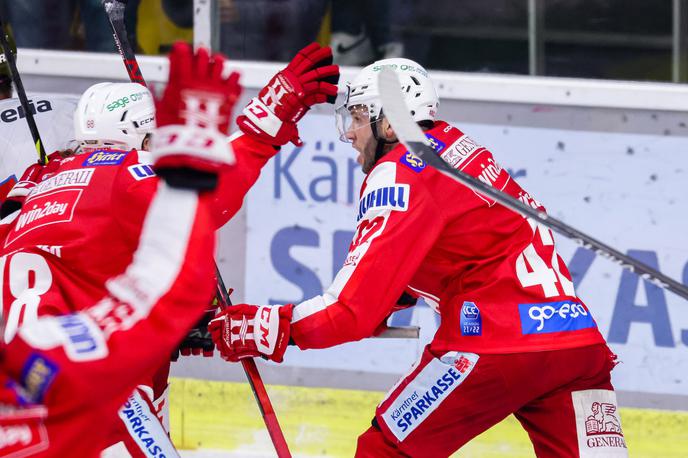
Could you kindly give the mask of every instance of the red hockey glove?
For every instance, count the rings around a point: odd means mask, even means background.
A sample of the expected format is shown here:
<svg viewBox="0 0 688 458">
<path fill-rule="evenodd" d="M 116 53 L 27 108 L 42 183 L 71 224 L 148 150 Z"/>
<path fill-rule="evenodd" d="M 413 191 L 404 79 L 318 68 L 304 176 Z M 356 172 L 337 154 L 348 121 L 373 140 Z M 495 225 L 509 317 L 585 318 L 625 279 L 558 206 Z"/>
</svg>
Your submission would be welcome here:
<svg viewBox="0 0 688 458">
<path fill-rule="evenodd" d="M 161 99 L 156 101 L 156 115 L 158 127 L 153 135 L 152 152 L 155 160 L 154 165 L 159 174 L 168 181 L 179 181 L 179 170 L 196 171 L 196 178 L 206 173 L 206 178 L 216 175 L 220 169 L 234 163 L 234 156 L 226 136 L 233 108 L 242 90 L 238 83 L 239 75 L 235 72 L 224 78 L 222 73 L 226 59 L 220 54 L 209 55 L 206 49 L 200 48 L 195 54 L 188 43 L 178 42 L 173 45 L 169 58 L 170 64 L 168 84 Z M 196 186 L 200 183 L 193 183 L 190 187 L 208 189 L 215 186 Z M 182 175 L 182 181 L 188 181 L 188 173 Z"/>
<path fill-rule="evenodd" d="M 251 102 L 244 108 L 243 113 L 237 120 L 237 124 L 244 133 L 255 137 L 259 140 L 275 146 L 281 146 L 291 141 L 298 146 L 302 144 L 298 132 L 296 124 L 313 105 L 326 102 L 334 104 L 337 94 L 337 85 L 339 78 L 339 67 L 332 64 L 332 50 L 328 47 L 322 47 L 315 42 L 300 50 L 286 68 L 276 74 Z"/>
<path fill-rule="evenodd" d="M 54 152 L 48 156 L 48 164 L 46 165 L 35 163 L 29 166 L 23 173 L 21 178 L 10 190 L 6 196 L 0 207 L 0 219 L 18 210 L 22 207 L 24 201 L 31 191 L 41 179 L 44 174 L 58 167 L 59 163 L 62 158 L 59 152 Z"/>
<path fill-rule="evenodd" d="M 208 328 L 217 347 L 224 359 L 235 362 L 241 359 L 259 356 L 281 363 L 289 341 L 293 304 L 278 306 L 258 306 L 246 304 L 240 304 L 227 308 L 208 324 Z"/>
</svg>

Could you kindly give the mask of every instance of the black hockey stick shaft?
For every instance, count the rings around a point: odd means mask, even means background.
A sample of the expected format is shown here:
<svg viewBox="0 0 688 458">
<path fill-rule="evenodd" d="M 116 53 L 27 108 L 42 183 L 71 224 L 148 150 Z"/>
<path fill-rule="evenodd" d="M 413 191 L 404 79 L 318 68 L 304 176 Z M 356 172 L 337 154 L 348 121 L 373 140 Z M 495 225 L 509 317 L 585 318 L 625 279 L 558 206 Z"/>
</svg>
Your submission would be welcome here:
<svg viewBox="0 0 688 458">
<path fill-rule="evenodd" d="M 9 40 L 5 32 L 6 25 L 4 20 L 0 14 L 0 44 L 4 50 L 4 54 L 10 69 L 12 80 L 20 100 L 20 103 L 25 113 L 25 117 L 31 133 L 32 137 L 38 156 L 38 163 L 43 164 L 47 164 L 47 156 L 34 118 L 33 113 L 17 68 L 15 57 L 12 53 L 11 47 L 9 44 Z"/>
<path fill-rule="evenodd" d="M 243 359 L 242 365 L 272 441 L 279 458 L 291 458 L 290 452 L 258 369 L 253 359 Z M 147 86 L 142 75 L 132 48 L 129 43 L 124 23 L 124 11 L 126 4 L 126 0 L 101 0 L 112 28 L 114 39 L 129 75 L 130 80 Z M 229 294 L 216 263 L 215 265 L 216 277 L 216 295 L 218 302 L 223 308 L 231 305 Z"/>
<path fill-rule="evenodd" d="M 672 292 L 688 300 L 688 287 L 672 278 L 569 225 L 507 194 L 502 192 L 464 172 L 454 168 L 442 159 L 429 144 L 427 139 L 420 128 L 413 120 L 401 94 L 401 89 L 397 75 L 391 69 L 383 69 L 380 74 L 379 84 L 384 112 L 402 143 L 421 159 L 445 175 L 461 183 L 474 191 L 495 201 L 521 215 L 532 218 L 575 242 L 616 263 L 655 285 Z"/>
<path fill-rule="evenodd" d="M 113 38 L 119 53 L 123 61 L 128 74 L 131 81 L 144 85 L 147 85 L 143 77 L 134 52 L 127 37 L 124 16 L 127 0 L 101 0 L 107 15 L 113 34 Z"/>
</svg>

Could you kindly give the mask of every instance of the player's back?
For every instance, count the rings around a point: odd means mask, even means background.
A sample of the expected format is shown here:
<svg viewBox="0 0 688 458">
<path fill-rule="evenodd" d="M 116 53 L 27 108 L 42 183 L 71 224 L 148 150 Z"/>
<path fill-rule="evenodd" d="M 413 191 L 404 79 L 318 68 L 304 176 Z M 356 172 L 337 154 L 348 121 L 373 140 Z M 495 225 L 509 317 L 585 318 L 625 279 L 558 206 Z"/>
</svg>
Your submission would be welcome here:
<svg viewBox="0 0 688 458">
<path fill-rule="evenodd" d="M 441 231 L 408 286 L 440 310 L 442 321 L 433 344 L 438 351 L 459 348 L 480 353 L 502 353 L 559 349 L 593 344 L 603 341 L 595 322 L 586 306 L 576 295 L 567 267 L 555 250 L 553 234 L 549 229 L 508 209 L 443 175 L 400 148 L 384 159 L 397 161 L 397 178 L 399 182 L 408 182 L 410 187 L 423 186 L 431 197 L 426 205 L 437 206 L 437 219 L 426 224 L 441 225 Z M 491 152 L 478 144 L 458 129 L 439 121 L 428 135 L 439 155 L 452 166 L 544 212 L 540 203 L 522 189 L 494 159 Z"/>
<path fill-rule="evenodd" d="M 3 220 L 5 237 L 0 248 L 3 286 L 3 315 L 7 321 L 5 340 L 10 340 L 19 324 L 38 315 L 64 313 L 82 304 L 91 304 L 104 295 L 104 284 L 107 279 L 123 271 L 128 264 L 137 245 L 141 224 L 157 181 L 148 165 L 139 163 L 139 153 L 109 150 L 73 156 L 57 160 L 47 168 L 27 197 L 20 211 Z"/>
</svg>

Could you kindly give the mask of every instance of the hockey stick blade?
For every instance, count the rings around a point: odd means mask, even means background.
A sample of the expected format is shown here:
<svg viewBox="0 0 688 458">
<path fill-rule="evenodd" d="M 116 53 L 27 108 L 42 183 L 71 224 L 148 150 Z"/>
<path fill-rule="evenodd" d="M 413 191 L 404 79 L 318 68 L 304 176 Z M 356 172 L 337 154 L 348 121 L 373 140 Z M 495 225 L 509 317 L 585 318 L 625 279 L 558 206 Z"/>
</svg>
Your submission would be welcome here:
<svg viewBox="0 0 688 458">
<path fill-rule="evenodd" d="M 430 145 L 421 128 L 415 123 L 403 98 L 398 77 L 394 71 L 388 68 L 383 68 L 379 75 L 379 89 L 382 102 L 383 113 L 389 120 L 399 140 L 414 154 L 441 173 L 457 181 L 484 196 L 488 197 L 522 216 L 529 217 L 601 256 L 636 274 L 655 285 L 672 292 L 683 298 L 688 300 L 688 287 L 641 262 L 541 211 L 535 209 L 517 199 L 494 188 L 463 172 L 452 167 L 441 158 Z"/>
<path fill-rule="evenodd" d="M 8 38 L 5 33 L 6 28 L 4 18 L 0 17 L 0 42 L 7 62 L 10 69 L 10 74 L 22 107 L 24 111 L 26 120 L 38 155 L 38 163 L 43 165 L 47 164 L 47 156 L 33 114 L 34 113 L 29 106 L 29 101 L 27 96 L 19 73 L 16 64 L 15 56 L 12 53 Z"/>
</svg>

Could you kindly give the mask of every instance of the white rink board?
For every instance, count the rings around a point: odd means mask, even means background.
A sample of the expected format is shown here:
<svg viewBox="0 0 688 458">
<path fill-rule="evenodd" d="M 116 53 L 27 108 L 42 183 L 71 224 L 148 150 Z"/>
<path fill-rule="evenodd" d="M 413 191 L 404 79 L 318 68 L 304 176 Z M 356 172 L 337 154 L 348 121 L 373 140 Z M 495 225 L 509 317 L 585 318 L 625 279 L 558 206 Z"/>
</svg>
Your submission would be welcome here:
<svg viewBox="0 0 688 458">
<path fill-rule="evenodd" d="M 497 159 L 558 218 L 623 251 L 631 251 L 672 277 L 688 283 L 688 249 L 685 236 L 688 232 L 688 198 L 685 193 L 688 174 L 688 139 L 681 137 L 611 133 L 464 123 L 458 126 L 493 151 Z M 298 302 L 320 292 L 330 283 L 348 246 L 354 226 L 358 191 L 363 176 L 359 169 L 353 170 L 355 154 L 349 145 L 339 141 L 331 116 L 311 114 L 305 118 L 299 130 L 306 146 L 295 155 L 293 145 L 285 146 L 278 161 L 271 161 L 247 199 L 246 301 L 252 303 Z M 559 236 L 559 252 L 571 267 L 579 294 L 593 311 L 603 333 L 622 362 L 613 372 L 615 385 L 618 390 L 662 394 L 688 395 L 688 303 L 645 282 Z M 302 352 L 291 348 L 285 360 L 286 365 L 402 374 L 416 358 L 422 345 L 431 338 L 436 317 L 427 307 L 416 307 L 413 318 L 395 316 L 391 324 L 423 324 L 421 341 L 368 340 L 331 349 Z"/>
</svg>

